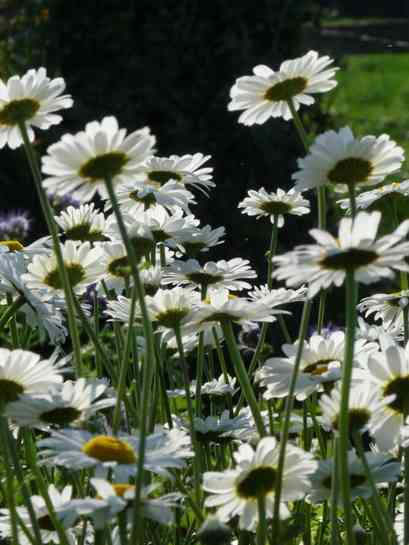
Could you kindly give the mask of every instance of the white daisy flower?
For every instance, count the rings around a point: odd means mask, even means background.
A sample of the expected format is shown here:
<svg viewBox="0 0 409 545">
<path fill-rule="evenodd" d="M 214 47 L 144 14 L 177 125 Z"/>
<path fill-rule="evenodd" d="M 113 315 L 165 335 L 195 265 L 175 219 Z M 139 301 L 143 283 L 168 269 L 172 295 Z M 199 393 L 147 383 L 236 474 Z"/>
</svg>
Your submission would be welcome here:
<svg viewBox="0 0 409 545">
<path fill-rule="evenodd" d="M 177 243 L 173 240 L 175 236 L 184 231 L 193 231 L 201 223 L 192 215 L 184 216 L 184 211 L 180 208 L 176 209 L 171 213 L 166 210 L 163 206 L 155 205 L 144 211 L 140 210 L 131 215 L 124 214 L 124 219 L 131 218 L 133 223 L 139 223 L 147 228 L 156 242 L 162 242 L 175 248 Z"/>
<path fill-rule="evenodd" d="M 14 402 L 8 404 L 5 415 L 13 420 L 17 425 L 30 427 L 45 428 L 49 426 L 65 426 L 88 420 L 92 415 L 98 411 L 115 405 L 116 398 L 106 398 L 98 400 L 106 391 L 108 386 L 106 382 L 99 380 L 88 380 L 81 378 L 76 381 L 67 381 L 49 390 L 47 394 L 27 395 L 22 395 Z"/>
<path fill-rule="evenodd" d="M 114 242 L 108 242 L 104 243 L 100 246 L 101 254 L 100 262 L 103 269 L 102 277 L 105 285 L 108 290 L 113 290 L 117 293 L 121 293 L 128 282 L 131 282 L 131 269 L 125 245 L 119 241 Z"/>
<path fill-rule="evenodd" d="M 386 331 L 384 327 L 367 323 L 362 317 L 358 317 L 358 326 L 356 330 L 356 334 L 357 338 L 361 338 L 371 342 L 378 341 L 386 333 L 392 337 L 396 341 L 402 340 L 403 336 L 403 329 L 395 327 Z"/>
<path fill-rule="evenodd" d="M 189 288 L 177 287 L 165 290 L 159 289 L 154 296 L 146 296 L 146 307 L 152 321 L 157 323 L 160 327 L 173 329 L 182 325 L 191 319 L 199 305 L 200 301 L 200 295 Z"/>
<path fill-rule="evenodd" d="M 144 170 L 144 183 L 157 189 L 171 181 L 176 182 L 182 186 L 189 185 L 206 190 L 216 186 L 212 179 L 213 168 L 208 166 L 202 167 L 212 156 L 205 156 L 199 152 L 194 154 L 181 156 L 173 155 L 169 157 L 153 157 L 146 162 Z"/>
<path fill-rule="evenodd" d="M 293 188 L 286 192 L 279 187 L 275 192 L 267 192 L 262 186 L 258 191 L 252 190 L 247 191 L 249 196 L 239 203 L 238 207 L 243 209 L 242 213 L 251 216 L 256 216 L 256 220 L 262 217 L 270 217 L 271 223 L 274 223 L 276 216 L 278 219 L 277 224 L 279 228 L 284 227 L 284 216 L 288 214 L 298 216 L 304 215 L 310 213 L 310 205 L 309 201 Z"/>
<path fill-rule="evenodd" d="M 131 299 L 124 296 L 119 295 L 116 300 L 107 300 L 107 307 L 103 313 L 110 317 L 110 321 L 121 322 L 125 324 L 129 323 L 131 307 Z M 140 313 L 138 310 L 138 305 L 136 302 L 135 309 L 135 320 L 139 319 Z"/>
<path fill-rule="evenodd" d="M 50 146 L 47 151 L 47 155 L 42 158 L 42 169 L 43 173 L 50 176 L 43 181 L 44 188 L 59 195 L 70 193 L 74 197 L 82 202 L 90 201 L 97 192 L 104 198 L 108 198 L 104 180 L 109 176 L 115 186 L 133 178 L 141 171 L 141 164 L 152 155 L 155 138 L 147 127 L 138 130 L 126 136 L 126 129 L 119 129 L 116 117 L 106 117 L 100 122 L 94 121 L 86 125 L 85 130 L 74 135 L 65 134 L 60 141 Z"/>
<path fill-rule="evenodd" d="M 203 227 L 198 227 L 189 231 L 182 231 L 175 235 L 175 239 L 179 247 L 188 255 L 196 255 L 200 252 L 206 252 L 213 247 L 224 243 L 224 240 L 220 240 L 225 236 L 225 227 L 219 227 L 213 230 L 210 225 L 206 225 Z"/>
<path fill-rule="evenodd" d="M 12 76 L 6 83 L 0 80 L 0 149 L 7 145 L 14 150 L 23 143 L 19 128 L 19 123 L 25 123 L 30 141 L 34 141 L 34 132 L 32 128 L 47 129 L 51 126 L 61 123 L 62 117 L 54 112 L 63 109 L 70 108 L 73 103 L 70 95 L 61 95 L 65 88 L 65 82 L 63 78 L 50 79 L 47 75 L 45 68 L 31 69 L 22 76 Z"/>
<path fill-rule="evenodd" d="M 298 400 L 304 400 L 314 392 L 322 389 L 323 384 L 338 381 L 341 377 L 345 346 L 345 334 L 341 331 L 334 331 L 329 336 L 313 335 L 308 342 L 305 340 L 300 363 L 300 370 L 295 387 L 295 395 Z M 286 357 L 276 357 L 267 359 L 263 365 L 256 373 L 256 379 L 266 390 L 263 396 L 267 399 L 286 397 L 288 394 L 299 344 L 297 340 L 294 344 L 283 344 L 282 349 Z M 356 341 L 354 351 L 355 366 L 366 360 L 369 354 L 378 348 L 375 343 L 368 343 L 362 339 Z"/>
<path fill-rule="evenodd" d="M 105 523 L 119 512 L 125 510 L 128 518 L 128 522 L 131 523 L 133 516 L 133 503 L 135 492 L 135 486 L 127 483 L 118 483 L 112 484 L 103 479 L 90 478 L 91 483 L 97 493 L 97 499 L 88 498 L 84 500 L 77 500 L 76 505 L 79 514 L 83 515 L 87 515 L 91 517 L 96 528 L 102 528 L 107 524 Z M 172 524 L 174 521 L 174 509 L 180 496 L 177 494 L 170 494 L 160 497 L 150 497 L 158 488 L 157 483 L 143 487 L 141 494 L 141 513 L 143 517 L 164 524 Z"/>
<path fill-rule="evenodd" d="M 125 225 L 128 237 L 134 248 L 137 258 L 140 258 L 153 249 L 154 243 L 154 236 L 148 224 L 143 222 L 135 221 L 135 218 L 129 215 L 124 215 L 122 219 Z M 107 235 L 111 240 L 117 242 L 122 240 L 122 236 L 115 216 L 111 215 L 107 222 L 107 230 L 106 228 Z"/>
<path fill-rule="evenodd" d="M 228 374 L 226 378 L 224 374 L 221 374 L 218 378 L 214 378 L 212 381 L 206 382 L 202 384 L 200 393 L 203 395 L 215 396 L 232 395 L 236 392 L 235 387 L 237 380 L 236 378 L 229 375 Z"/>
<path fill-rule="evenodd" d="M 159 265 L 151 265 L 148 261 L 144 261 L 140 264 L 139 269 L 140 279 L 144 287 L 145 294 L 151 296 L 155 295 L 161 284 L 163 279 L 163 268 Z"/>
<path fill-rule="evenodd" d="M 409 405 L 409 342 L 404 349 L 394 342 L 391 337 L 385 335 L 380 338 L 381 346 L 381 352 L 373 352 L 370 356 L 365 367 L 361 369 L 354 369 L 353 380 L 359 383 L 369 383 L 374 391 L 378 392 L 380 399 L 388 401 L 382 410 L 382 414 L 378 415 L 377 421 L 372 433 L 380 449 L 385 451 L 391 449 L 397 444 L 401 427 L 404 423 L 404 418 L 408 411 Z"/>
<path fill-rule="evenodd" d="M 76 294 L 82 294 L 90 284 L 97 282 L 100 278 L 104 271 L 101 261 L 101 251 L 98 247 L 92 248 L 90 242 L 79 243 L 75 241 L 67 240 L 61 247 L 62 256 L 71 286 Z M 22 277 L 29 289 L 38 290 L 45 290 L 52 294 L 62 296 L 63 292 L 63 286 L 60 276 L 56 257 L 53 252 L 48 255 L 36 255 L 26 269 L 29 271 Z"/>
<path fill-rule="evenodd" d="M 213 326 L 223 321 L 230 320 L 236 323 L 253 322 L 274 322 L 276 314 L 288 314 L 288 312 L 283 310 L 270 308 L 261 303 L 258 304 L 250 301 L 246 298 L 229 295 L 226 290 L 212 290 L 207 300 L 202 302 L 195 311 L 193 319 L 187 326 L 186 332 L 190 329 L 193 331 L 201 331 Z"/>
<path fill-rule="evenodd" d="M 404 159 L 404 150 L 400 147 L 386 134 L 377 137 L 369 135 L 362 138 L 355 138 L 349 127 L 344 127 L 338 132 L 331 130 L 318 136 L 310 148 L 307 156 L 298 160 L 299 170 L 292 175 L 297 191 L 303 191 L 329 184 L 334 187 L 336 191 L 347 191 L 349 186 L 363 185 L 370 186 L 375 185 L 383 181 L 385 177 L 399 170 Z"/>
<path fill-rule="evenodd" d="M 388 294 L 375 294 L 361 300 L 357 307 L 360 312 L 364 314 L 366 319 L 369 316 L 374 315 L 374 320 L 378 321 L 382 321 L 382 325 L 385 330 L 394 329 L 401 329 L 403 326 L 403 310 L 409 305 L 409 290 L 404 290 L 399 292 Z"/>
<path fill-rule="evenodd" d="M 369 191 L 361 193 L 356 196 L 356 205 L 357 209 L 365 209 L 369 207 L 374 203 L 383 198 L 395 193 L 402 195 L 406 197 L 409 196 L 409 180 L 405 180 L 401 182 L 394 182 L 387 184 L 381 186 Z M 337 200 L 342 209 L 349 210 L 350 204 L 350 198 Z"/>
<path fill-rule="evenodd" d="M 83 241 L 97 242 L 107 240 L 104 234 L 106 222 L 104 214 L 96 209 L 94 203 L 83 204 L 78 208 L 71 206 L 61 212 L 59 216 L 55 217 L 57 223 L 64 233 L 67 240 Z"/>
<path fill-rule="evenodd" d="M 400 463 L 394 460 L 390 455 L 383 453 L 366 452 L 366 458 L 371 471 L 372 478 L 376 484 L 380 484 L 394 482 L 398 480 L 400 475 Z M 311 503 L 317 503 L 331 499 L 331 488 L 333 468 L 333 458 L 319 461 L 318 468 L 311 478 L 312 483 L 311 490 L 308 499 Z M 350 478 L 351 497 L 352 501 L 359 497 L 367 499 L 372 496 L 372 490 L 368 482 L 365 470 L 361 460 L 354 451 L 348 451 L 348 466 Z M 338 500 L 342 505 L 342 492 L 340 489 Z"/>
<path fill-rule="evenodd" d="M 310 230 L 311 236 L 316 240 L 317 244 L 299 246 L 289 253 L 274 258 L 273 262 L 277 267 L 273 274 L 273 278 L 285 281 L 287 286 L 292 287 L 308 282 L 308 295 L 313 298 L 321 289 L 325 289 L 332 285 L 339 287 L 344 283 L 347 269 L 354 271 L 355 281 L 367 284 L 375 282 L 382 278 L 393 278 L 394 274 L 392 269 L 409 271 L 409 267 L 405 261 L 405 256 L 409 251 L 409 242 L 403 242 L 409 229 L 409 220 L 405 221 L 393 232 L 376 240 L 377 233 L 381 219 L 381 212 L 368 213 L 359 211 L 354 221 L 350 218 L 342 218 L 339 225 L 338 238 L 334 238 L 330 233 L 317 229 Z"/>
<path fill-rule="evenodd" d="M 76 543 L 76 538 L 75 529 L 71 528 L 76 522 L 78 517 L 73 506 L 72 493 L 72 486 L 65 486 L 61 492 L 52 484 L 48 488 L 48 494 L 57 517 L 62 523 L 65 528 L 67 539 L 72 543 Z M 40 529 L 41 537 L 43 543 L 60 543 L 59 535 L 54 526 L 50 517 L 48 508 L 43 497 L 39 495 L 35 495 L 30 498 L 36 520 Z M 3 539 L 12 537 L 12 518 L 8 509 L 0 509 L 0 535 Z M 30 515 L 26 507 L 17 507 L 16 510 L 19 517 L 30 532 L 33 533 L 33 527 L 31 521 Z M 23 545 L 31 545 L 30 541 L 19 525 L 17 525 L 18 537 L 19 542 Z"/>
<path fill-rule="evenodd" d="M 257 276 L 254 270 L 250 268 L 249 261 L 241 258 L 235 258 L 227 261 L 223 260 L 215 262 L 207 262 L 203 266 L 195 259 L 189 259 L 185 261 L 176 260 L 165 270 L 163 284 L 169 284 L 210 287 L 212 289 L 218 289 L 222 288 L 233 291 L 240 291 L 244 289 L 250 289 L 251 285 L 243 279 L 251 279 Z"/>
<path fill-rule="evenodd" d="M 196 436 L 199 442 L 206 444 L 213 443 L 222 444 L 230 441 L 233 436 L 232 434 L 237 430 L 248 429 L 248 419 L 239 414 L 238 416 L 231 418 L 228 411 L 226 410 L 219 416 L 209 416 L 203 419 L 196 417 L 194 420 L 194 427 Z"/>
<path fill-rule="evenodd" d="M 52 431 L 50 436 L 37 442 L 42 464 L 62 466 L 75 471 L 87 468 L 95 468 L 96 476 L 106 476 L 108 470 L 113 470 L 116 479 L 126 481 L 137 473 L 137 463 L 139 448 L 139 438 L 135 435 L 120 434 L 116 436 L 93 434 L 87 431 L 67 428 L 60 431 Z M 183 431 L 174 428 L 170 431 L 162 429 L 147 436 L 144 468 L 163 477 L 171 478 L 168 468 L 182 469 L 185 465 L 185 459 L 192 456 L 190 437 Z"/>
<path fill-rule="evenodd" d="M 41 360 L 39 355 L 29 351 L 17 349 L 11 350 L 0 348 L 0 401 L 8 403 L 17 400 L 19 396 L 25 394 L 31 395 L 47 392 L 48 388 L 54 384 L 62 382 L 62 365 L 66 365 L 64 359 L 57 365 L 55 361 L 55 357 L 45 360 Z"/>
<path fill-rule="evenodd" d="M 172 212 L 180 208 L 189 214 L 189 205 L 196 202 L 193 194 L 178 183 L 170 181 L 160 187 L 156 187 L 135 181 L 129 181 L 117 186 L 116 191 L 117 200 L 122 211 L 131 215 L 137 214 L 155 206 L 161 206 Z M 111 207 L 110 202 L 108 200 L 105 207 L 106 211 Z"/>
<path fill-rule="evenodd" d="M 349 426 L 349 434 L 357 433 L 362 434 L 373 429 L 374 424 L 376 425 L 381 414 L 383 408 L 388 402 L 393 400 L 393 396 L 388 399 L 380 399 L 379 394 L 370 384 L 360 383 L 352 386 L 349 396 L 348 412 Z M 319 404 L 321 411 L 321 415 L 318 419 L 326 431 L 333 431 L 338 432 L 340 413 L 341 393 L 339 388 L 333 388 L 329 396 L 325 394 L 320 397 Z"/>
<path fill-rule="evenodd" d="M 23 297 L 25 301 L 20 308 L 21 312 L 25 315 L 28 325 L 39 330 L 41 340 L 44 336 L 46 331 L 52 344 L 57 344 L 65 341 L 67 331 L 64 325 L 64 320 L 61 310 L 64 305 L 64 301 L 54 298 L 50 298 L 46 292 L 37 290 L 34 292 L 28 288 L 22 277 L 27 271 L 27 260 L 22 252 L 1 252 L 0 267 L 0 292 L 11 294 L 14 300 L 19 297 Z"/>
<path fill-rule="evenodd" d="M 205 500 L 205 507 L 217 507 L 217 514 L 222 521 L 226 522 L 239 515 L 239 528 L 249 531 L 254 531 L 258 523 L 258 497 L 262 495 L 265 501 L 266 517 L 271 518 L 273 514 L 278 461 L 280 447 L 275 438 L 267 437 L 260 440 L 255 451 L 250 445 L 241 445 L 238 450 L 233 456 L 237 464 L 235 468 L 220 472 L 206 472 L 203 477 L 203 489 L 212 495 Z M 311 474 L 316 470 L 317 465 L 311 454 L 289 444 L 287 447 L 284 465 L 281 500 L 285 502 L 294 501 L 302 498 L 309 491 Z M 281 517 L 288 516 L 288 511 L 283 502 L 281 509 Z"/>
<path fill-rule="evenodd" d="M 295 302 L 305 301 L 307 293 L 307 289 L 303 286 L 297 290 L 285 289 L 287 288 L 270 289 L 267 284 L 259 286 L 254 286 L 252 290 L 247 293 L 247 296 L 250 301 L 263 304 L 267 306 L 277 306 L 280 304 L 287 304 Z"/>
<path fill-rule="evenodd" d="M 260 65 L 253 68 L 254 76 L 245 76 L 238 79 L 230 92 L 231 101 L 228 105 L 229 111 L 244 110 L 239 118 L 239 122 L 245 125 L 262 124 L 267 121 L 270 117 L 274 118 L 281 117 L 286 120 L 292 119 L 292 115 L 287 102 L 292 100 L 295 109 L 298 110 L 302 104 L 311 106 L 315 101 L 313 94 L 326 92 L 334 88 L 338 83 L 333 79 L 337 68 L 333 67 L 328 68 L 334 61 L 327 56 L 319 57 L 317 52 L 312 50 L 301 57 L 283 62 L 277 72 L 266 66 Z"/>
</svg>

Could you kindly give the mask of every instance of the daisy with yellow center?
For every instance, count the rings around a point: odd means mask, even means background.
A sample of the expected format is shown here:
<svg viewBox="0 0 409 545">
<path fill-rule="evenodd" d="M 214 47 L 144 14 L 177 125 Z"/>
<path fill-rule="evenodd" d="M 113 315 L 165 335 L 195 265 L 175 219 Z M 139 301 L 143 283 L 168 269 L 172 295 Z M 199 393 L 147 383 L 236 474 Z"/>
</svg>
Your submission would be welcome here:
<svg viewBox="0 0 409 545">
<path fill-rule="evenodd" d="M 113 117 L 106 117 L 100 122 L 94 121 L 86 125 L 85 130 L 74 135 L 68 134 L 64 135 L 60 141 L 50 146 L 47 151 L 48 155 L 42 158 L 42 172 L 48 176 L 43 182 L 44 187 L 48 190 L 59 195 L 70 194 L 82 202 L 89 201 L 96 193 L 100 194 L 103 198 L 107 198 L 104 180 L 109 177 L 115 186 L 128 180 L 132 180 L 141 170 L 143 162 L 151 156 L 155 139 L 146 127 L 127 135 L 125 129 L 120 129 L 117 120 Z"/>
<path fill-rule="evenodd" d="M 74 104 L 70 95 L 62 95 L 65 88 L 65 81 L 61 78 L 50 79 L 47 75 L 45 68 L 31 69 L 21 77 L 13 76 L 6 82 L 0 81 L 0 149 L 7 145 L 14 150 L 23 143 L 18 124 L 25 123 L 30 141 L 34 140 L 35 135 L 32 127 L 47 129 L 51 126 L 58 124 L 62 121 L 62 117 L 55 113 L 59 110 L 69 108 Z"/>
<path fill-rule="evenodd" d="M 398 171 L 404 159 L 404 150 L 400 147 L 386 134 L 377 137 L 370 135 L 360 138 L 355 138 L 350 127 L 344 127 L 337 132 L 333 130 L 328 131 L 318 136 L 310 147 L 308 155 L 304 158 L 298 159 L 298 171 L 294 173 L 292 177 L 295 182 L 296 190 L 303 191 L 325 185 L 329 185 L 337 191 L 347 191 L 351 186 L 354 190 L 358 186 L 368 187 L 378 184 L 389 175 Z"/>
<path fill-rule="evenodd" d="M 270 118 L 276 118 L 280 117 L 286 120 L 290 120 L 292 116 L 288 103 L 291 99 L 296 110 L 302 105 L 312 105 L 315 101 L 313 94 L 328 92 L 338 84 L 333 78 L 337 68 L 330 66 L 334 61 L 327 56 L 319 57 L 317 51 L 310 51 L 302 57 L 283 62 L 277 72 L 266 66 L 260 65 L 253 67 L 253 76 L 245 76 L 237 79 L 230 92 L 231 101 L 228 105 L 229 111 L 245 110 L 239 117 L 239 122 L 245 125 L 262 124 Z"/>
</svg>

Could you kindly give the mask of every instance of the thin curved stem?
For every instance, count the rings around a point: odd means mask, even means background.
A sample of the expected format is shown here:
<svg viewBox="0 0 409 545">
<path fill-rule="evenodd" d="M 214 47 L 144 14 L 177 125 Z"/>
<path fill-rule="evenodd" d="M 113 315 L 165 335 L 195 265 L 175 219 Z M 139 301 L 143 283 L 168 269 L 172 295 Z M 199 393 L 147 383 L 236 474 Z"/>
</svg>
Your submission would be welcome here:
<svg viewBox="0 0 409 545">
<path fill-rule="evenodd" d="M 349 395 L 351 386 L 356 324 L 356 294 L 354 273 L 351 269 L 346 271 L 346 329 L 345 352 L 342 370 L 341 391 L 340 411 L 339 422 L 339 475 L 341 486 L 344 511 L 344 515 L 345 527 L 348 541 L 351 545 L 355 545 L 355 537 L 353 531 L 352 505 L 348 464 L 349 436 Z"/>
<path fill-rule="evenodd" d="M 289 392 L 286 399 L 284 419 L 282 429 L 277 474 L 277 478 L 275 490 L 273 524 L 272 536 L 276 545 L 279 534 L 279 528 L 280 520 L 279 518 L 284 466 L 286 450 L 289 434 L 291 413 L 293 408 L 295 393 L 295 389 L 297 380 L 304 346 L 304 342 L 307 332 L 311 307 L 311 301 L 307 300 L 304 304 L 303 309 L 298 339 L 298 346 L 289 388 Z"/>
<path fill-rule="evenodd" d="M 56 257 L 60 278 L 63 288 L 67 309 L 68 325 L 73 348 L 75 367 L 79 377 L 81 374 L 82 363 L 81 354 L 81 346 L 75 316 L 73 297 L 71 285 L 62 254 L 57 228 L 51 207 L 45 191 L 42 184 L 42 178 L 37 159 L 34 149 L 29 139 L 25 123 L 23 122 L 19 124 L 19 129 L 24 143 L 24 147 L 29 166 L 32 174 L 42 210 L 53 244 L 53 250 Z"/>
<path fill-rule="evenodd" d="M 10 318 L 14 316 L 17 311 L 23 306 L 25 302 L 25 298 L 21 295 L 16 298 L 15 300 L 12 304 L 8 306 L 6 310 L 3 314 L 0 319 L 0 331 L 5 327 Z"/>
</svg>

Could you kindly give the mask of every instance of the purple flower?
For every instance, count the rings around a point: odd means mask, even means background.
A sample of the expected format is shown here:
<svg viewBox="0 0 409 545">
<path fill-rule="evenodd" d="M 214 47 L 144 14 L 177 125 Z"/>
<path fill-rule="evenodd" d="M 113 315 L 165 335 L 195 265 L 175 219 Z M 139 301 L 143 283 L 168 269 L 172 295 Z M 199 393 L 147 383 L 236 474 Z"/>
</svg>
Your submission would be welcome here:
<svg viewBox="0 0 409 545">
<path fill-rule="evenodd" d="M 29 212 L 22 210 L 17 210 L 8 212 L 0 213 L 0 240 L 13 240 L 24 241 L 28 237 L 32 221 L 29 216 Z"/>
<path fill-rule="evenodd" d="M 55 193 L 48 193 L 48 198 L 52 206 L 56 212 L 60 212 L 70 206 L 77 208 L 81 205 L 81 202 L 76 199 L 69 193 L 63 195 L 59 195 Z"/>
</svg>

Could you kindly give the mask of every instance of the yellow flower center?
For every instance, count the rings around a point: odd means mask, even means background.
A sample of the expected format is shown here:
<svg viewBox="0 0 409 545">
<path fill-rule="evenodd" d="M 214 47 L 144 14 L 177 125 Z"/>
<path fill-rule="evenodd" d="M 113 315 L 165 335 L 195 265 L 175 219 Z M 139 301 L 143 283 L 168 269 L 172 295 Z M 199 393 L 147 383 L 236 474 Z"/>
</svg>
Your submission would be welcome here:
<svg viewBox="0 0 409 545">
<path fill-rule="evenodd" d="M 24 389 L 22 385 L 12 380 L 4 379 L 0 379 L 0 402 L 4 402 L 6 403 L 18 400 L 19 395 L 24 393 Z"/>
<path fill-rule="evenodd" d="M 5 105 L 0 111 L 0 125 L 5 126 L 14 126 L 19 123 L 24 122 L 34 117 L 40 107 L 40 103 L 34 99 L 26 98 L 14 100 Z"/>
<path fill-rule="evenodd" d="M 155 187 L 161 186 L 165 184 L 170 180 L 177 181 L 182 181 L 182 176 L 178 173 L 173 171 L 159 170 L 155 170 L 148 173 L 148 181 L 152 182 Z"/>
<path fill-rule="evenodd" d="M 283 101 L 287 101 L 304 91 L 306 87 L 308 82 L 305 78 L 301 77 L 297 77 L 293 78 L 289 78 L 284 81 L 277 83 L 268 89 L 265 93 L 264 98 L 269 101 L 274 102 Z"/>
<path fill-rule="evenodd" d="M 341 270 L 354 270 L 368 265 L 375 261 L 378 257 L 377 253 L 369 250 L 365 250 L 357 248 L 351 248 L 346 250 L 342 250 L 338 252 L 334 252 L 325 256 L 320 262 L 320 264 L 324 269 Z"/>
<path fill-rule="evenodd" d="M 400 414 L 407 414 L 409 411 L 409 375 L 407 376 L 400 376 L 393 379 L 384 387 L 383 393 L 384 397 L 392 395 L 396 396 L 394 400 L 388 404 L 388 407 L 394 411 Z"/>
<path fill-rule="evenodd" d="M 240 480 L 236 483 L 236 491 L 238 496 L 245 499 L 256 499 L 260 496 L 264 496 L 273 491 L 276 484 L 276 470 L 270 466 L 260 466 L 246 473 L 245 477 Z"/>
<path fill-rule="evenodd" d="M 84 279 L 85 275 L 85 271 L 83 267 L 78 263 L 66 263 L 65 266 L 70 284 L 74 287 L 78 284 Z M 44 279 L 44 283 L 51 287 L 55 289 L 62 289 L 63 285 L 60 276 L 59 269 L 57 268 L 52 271 L 48 273 Z"/>
<path fill-rule="evenodd" d="M 130 276 L 131 272 L 131 268 L 127 256 L 117 258 L 111 261 L 108 266 L 108 270 L 111 275 L 122 278 L 126 278 Z"/>
<path fill-rule="evenodd" d="M 49 424 L 59 425 L 62 426 L 67 425 L 80 417 L 81 413 L 78 409 L 72 407 L 59 407 L 45 412 L 40 415 L 40 420 Z"/>
<path fill-rule="evenodd" d="M 15 240 L 3 240 L 5 241 L 0 241 L 0 245 L 6 246 L 11 252 L 20 251 L 24 250 L 24 247 L 19 241 Z"/>
<path fill-rule="evenodd" d="M 292 209 L 291 205 L 287 203 L 279 201 L 265 201 L 258 207 L 265 212 L 270 215 L 281 215 L 289 213 Z"/>
<path fill-rule="evenodd" d="M 103 235 L 102 231 L 98 231 L 96 230 L 92 231 L 91 228 L 92 227 L 90 223 L 83 223 L 74 226 L 70 228 L 65 231 L 65 235 L 68 240 L 81 241 L 89 241 L 93 242 L 98 241 L 105 241 L 108 239 Z"/>
<path fill-rule="evenodd" d="M 312 374 L 310 375 L 318 376 L 323 374 L 327 372 L 328 371 L 328 367 L 330 362 L 335 361 L 332 359 L 328 359 L 326 360 L 322 360 L 312 363 L 308 365 L 303 369 L 303 373 Z"/>
<path fill-rule="evenodd" d="M 370 161 L 357 157 L 352 157 L 339 160 L 327 175 L 329 182 L 336 184 L 340 184 L 353 185 L 366 182 L 373 171 L 373 167 Z"/>
<path fill-rule="evenodd" d="M 349 410 L 348 422 L 349 424 L 349 433 L 352 434 L 356 432 L 360 432 L 365 426 L 368 422 L 370 418 L 370 413 L 367 409 L 363 408 L 354 408 Z M 339 416 L 338 414 L 332 423 L 333 429 L 338 430 L 339 428 Z"/>
<path fill-rule="evenodd" d="M 134 485 L 126 484 L 113 484 L 112 486 L 117 496 L 122 497 L 124 496 L 126 492 L 135 490 L 135 486 Z"/>
<path fill-rule="evenodd" d="M 136 455 L 131 445 L 126 442 L 115 437 L 99 435 L 90 440 L 83 446 L 82 451 L 88 456 L 102 462 L 117 462 L 120 464 L 134 464 L 137 460 Z"/>
<path fill-rule="evenodd" d="M 125 153 L 113 151 L 115 152 L 109 152 L 90 159 L 80 167 L 79 174 L 82 178 L 87 178 L 91 183 L 108 177 L 113 178 L 121 173 L 122 169 L 128 163 L 129 159 Z"/>
</svg>

